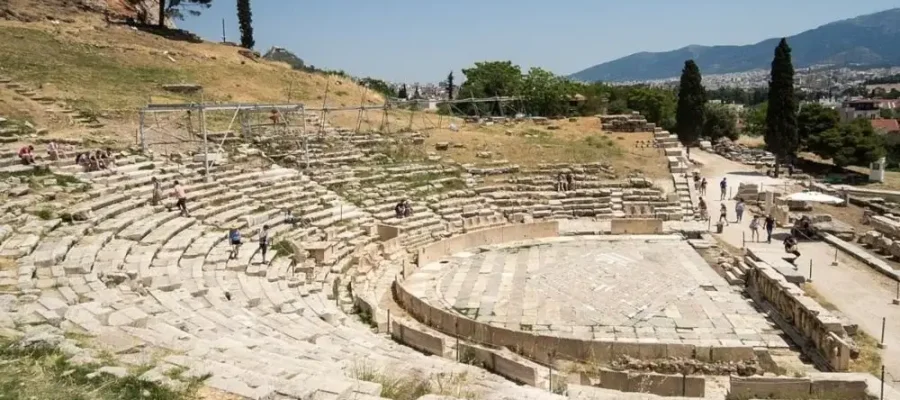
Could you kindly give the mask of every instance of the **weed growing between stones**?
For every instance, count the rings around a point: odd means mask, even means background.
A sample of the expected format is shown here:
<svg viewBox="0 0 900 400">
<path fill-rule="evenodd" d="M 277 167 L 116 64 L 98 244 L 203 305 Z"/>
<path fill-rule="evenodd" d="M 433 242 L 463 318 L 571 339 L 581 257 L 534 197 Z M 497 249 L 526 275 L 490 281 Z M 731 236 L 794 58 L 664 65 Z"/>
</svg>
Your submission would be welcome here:
<svg viewBox="0 0 900 400">
<path fill-rule="evenodd" d="M 416 372 L 407 372 L 403 374 L 397 374 L 379 370 L 366 362 L 356 362 L 351 372 L 354 379 L 377 383 L 382 385 L 381 397 L 396 400 L 414 400 L 429 394 L 455 397 L 460 399 L 477 400 L 477 395 L 469 390 L 470 383 L 466 373 L 445 373 L 426 375 Z"/>
<path fill-rule="evenodd" d="M 194 398 L 196 392 L 202 385 L 202 379 L 193 380 L 187 383 L 183 389 L 175 390 L 155 383 L 143 381 L 133 374 L 118 377 L 108 374 L 95 372 L 97 365 L 73 365 L 55 348 L 45 346 L 25 348 L 16 343 L 8 342 L 0 342 L 0 398 L 23 399 L 64 399 L 68 400 L 95 399 L 102 400 L 129 399 L 185 400 Z"/>
</svg>

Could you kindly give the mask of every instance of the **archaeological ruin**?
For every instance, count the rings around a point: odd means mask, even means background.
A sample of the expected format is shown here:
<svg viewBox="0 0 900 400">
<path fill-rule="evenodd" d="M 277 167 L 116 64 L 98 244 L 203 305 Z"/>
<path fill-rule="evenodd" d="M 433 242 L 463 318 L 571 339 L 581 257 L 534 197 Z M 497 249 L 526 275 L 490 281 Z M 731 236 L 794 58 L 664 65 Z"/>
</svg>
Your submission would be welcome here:
<svg viewBox="0 0 900 400">
<path fill-rule="evenodd" d="M 698 194 L 691 179 L 692 166 L 676 136 L 635 116 L 594 118 L 598 131 L 643 132 L 670 173 L 663 180 L 624 174 L 605 162 L 516 164 L 501 158 L 461 164 L 430 150 L 423 159 L 408 161 L 399 153 L 408 146 L 422 146 L 427 134 L 412 132 L 390 134 L 332 127 L 315 112 L 298 115 L 307 130 L 290 135 L 262 126 L 208 135 L 210 155 L 198 148 L 170 150 L 150 142 L 112 153 L 116 167 L 87 173 L 69 157 L 24 167 L 12 149 L 0 153 L 0 191 L 5 204 L 0 230 L 0 335 L 27 343 L 56 345 L 73 364 L 102 366 L 99 373 L 125 366 L 148 366 L 139 379 L 177 387 L 187 378 L 207 376 L 204 385 L 247 399 L 380 400 L 391 378 L 429 381 L 432 392 L 419 399 L 653 399 L 665 397 L 721 399 L 869 399 L 881 384 L 871 375 L 849 372 L 860 347 L 852 338 L 854 326 L 823 307 L 797 286 L 806 280 L 779 255 L 754 246 L 733 255 L 719 245 L 697 209 Z M 897 257 L 898 221 L 873 215 L 874 231 L 861 241 Z M 187 213 L 180 213 L 169 196 L 177 184 L 186 194 Z M 236 255 L 228 234 L 234 228 L 244 235 Z M 763 204 L 757 187 L 746 186 L 738 192 Z M 90 147 L 73 141 L 63 146 L 70 155 Z M 764 163 L 767 155 L 734 156 Z M 262 239 L 269 251 L 264 261 L 258 244 Z M 154 181 L 165 197 L 156 202 Z"/>
</svg>

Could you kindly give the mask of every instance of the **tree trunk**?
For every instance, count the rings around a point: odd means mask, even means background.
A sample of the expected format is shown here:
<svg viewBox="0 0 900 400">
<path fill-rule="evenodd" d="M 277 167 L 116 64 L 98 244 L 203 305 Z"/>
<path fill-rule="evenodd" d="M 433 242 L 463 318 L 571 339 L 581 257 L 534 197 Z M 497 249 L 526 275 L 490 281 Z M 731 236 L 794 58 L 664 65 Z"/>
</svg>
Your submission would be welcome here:
<svg viewBox="0 0 900 400">
<path fill-rule="evenodd" d="M 774 178 L 778 178 L 779 176 L 780 168 L 780 157 L 776 156 L 775 159 L 775 163 L 773 175 L 774 175 Z"/>
<path fill-rule="evenodd" d="M 159 2 L 158 24 L 157 25 L 158 27 L 163 28 L 165 27 L 166 3 L 166 0 L 158 0 Z"/>
</svg>

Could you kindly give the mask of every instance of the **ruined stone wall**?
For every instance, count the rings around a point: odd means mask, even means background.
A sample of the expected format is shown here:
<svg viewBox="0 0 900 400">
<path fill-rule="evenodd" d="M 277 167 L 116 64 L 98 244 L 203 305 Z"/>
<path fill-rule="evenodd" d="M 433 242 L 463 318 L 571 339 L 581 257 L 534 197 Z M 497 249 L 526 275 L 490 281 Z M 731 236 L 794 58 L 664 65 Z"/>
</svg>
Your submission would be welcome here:
<svg viewBox="0 0 900 400">
<path fill-rule="evenodd" d="M 832 370 L 840 372 L 848 370 L 850 357 L 850 346 L 845 339 L 847 335 L 843 328 L 840 320 L 803 292 L 800 288 L 789 282 L 778 272 L 766 263 L 758 261 L 756 267 L 749 271 L 746 278 L 747 285 L 752 294 L 761 298 L 766 301 L 795 329 L 808 341 L 809 347 L 818 352 L 825 360 Z"/>
</svg>

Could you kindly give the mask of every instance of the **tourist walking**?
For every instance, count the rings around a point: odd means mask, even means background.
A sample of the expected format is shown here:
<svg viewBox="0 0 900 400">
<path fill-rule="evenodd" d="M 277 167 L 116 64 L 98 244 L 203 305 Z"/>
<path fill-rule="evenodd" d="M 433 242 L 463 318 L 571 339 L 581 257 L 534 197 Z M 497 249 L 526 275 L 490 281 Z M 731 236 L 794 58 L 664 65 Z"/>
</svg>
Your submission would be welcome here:
<svg viewBox="0 0 900 400">
<path fill-rule="evenodd" d="M 775 226 L 775 222 L 773 217 L 770 215 L 768 215 L 765 220 L 765 227 L 767 234 L 767 243 L 771 244 L 771 240 L 773 231 Z"/>
<path fill-rule="evenodd" d="M 708 183 L 706 177 L 702 178 L 700 185 L 700 196 L 704 196 L 706 195 L 707 183 Z"/>
<path fill-rule="evenodd" d="M 742 199 L 740 198 L 739 197 L 737 203 L 735 207 L 736 217 L 736 222 L 740 223 L 741 221 L 742 223 L 742 216 L 744 211 L 745 205 Z"/>
<path fill-rule="evenodd" d="M 723 178 L 720 182 L 720 188 L 721 192 L 720 199 L 722 201 L 726 200 L 727 192 L 727 178 Z"/>
<path fill-rule="evenodd" d="M 177 179 L 174 183 L 173 193 L 176 198 L 176 207 L 180 210 L 181 216 L 186 217 L 190 216 L 188 211 L 186 207 L 186 194 L 184 188 Z"/>
<path fill-rule="evenodd" d="M 700 210 L 700 215 L 702 220 L 708 220 L 709 218 L 706 201 L 701 197 L 699 200 L 699 204 L 698 206 Z"/>
<path fill-rule="evenodd" d="M 749 226 L 751 231 L 751 241 L 758 242 L 759 242 L 759 229 L 760 225 L 759 220 L 759 216 L 755 215 L 754 215 Z"/>
<path fill-rule="evenodd" d="M 798 249 L 798 243 L 796 239 L 795 239 L 793 235 L 789 234 L 787 238 L 783 242 L 785 252 L 792 254 L 796 256 L 792 261 L 791 259 L 791 264 L 796 265 L 796 261 L 800 256 L 801 254 Z"/>
<path fill-rule="evenodd" d="M 229 238 L 232 248 L 230 259 L 238 259 L 239 249 L 242 244 L 241 238 L 241 234 L 238 228 L 234 228 L 229 231 Z"/>
<path fill-rule="evenodd" d="M 720 223 L 720 224 L 724 222 L 725 225 L 729 225 L 728 221 L 727 220 L 727 208 L 726 206 L 723 202 L 720 206 L 720 218 L 718 222 Z"/>
<path fill-rule="evenodd" d="M 267 249 L 270 243 L 269 232 L 268 233 L 269 226 L 264 224 L 259 233 L 259 250 L 261 254 L 262 258 L 262 263 L 265 264 L 266 262 L 266 257 Z"/>
</svg>

